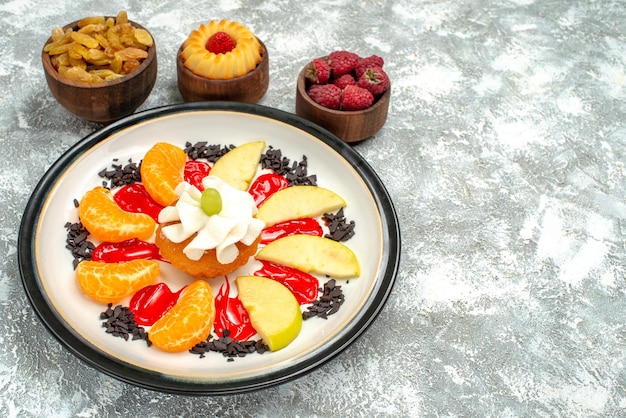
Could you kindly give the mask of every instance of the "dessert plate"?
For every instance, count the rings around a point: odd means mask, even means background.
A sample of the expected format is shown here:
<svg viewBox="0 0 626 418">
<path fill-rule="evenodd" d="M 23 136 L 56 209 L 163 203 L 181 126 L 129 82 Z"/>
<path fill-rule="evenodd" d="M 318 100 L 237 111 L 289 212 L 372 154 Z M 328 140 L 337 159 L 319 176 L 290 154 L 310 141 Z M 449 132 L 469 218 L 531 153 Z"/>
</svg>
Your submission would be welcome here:
<svg viewBox="0 0 626 418">
<path fill-rule="evenodd" d="M 356 340 L 375 319 L 391 292 L 400 260 L 400 235 L 397 217 L 391 200 L 383 184 L 368 163 L 349 146 L 327 131 L 290 113 L 258 105 L 227 102 L 206 102 L 166 106 L 136 114 L 106 127 L 82 139 L 56 161 L 37 185 L 27 205 L 21 224 L 18 243 L 20 273 L 25 290 L 38 316 L 52 334 L 76 356 L 99 370 L 123 381 L 149 389 L 172 393 L 210 395 L 245 392 L 279 384 L 309 372 L 332 358 Z M 105 332 L 100 315 L 107 307 L 84 296 L 77 286 L 70 252 L 65 247 L 66 234 L 65 223 L 78 221 L 74 200 L 103 181 L 98 172 L 114 163 L 139 162 L 147 150 L 156 142 L 167 142 L 184 147 L 186 142 L 206 141 L 210 144 L 237 145 L 261 138 L 294 162 L 307 157 L 309 174 L 317 175 L 317 184 L 335 191 L 346 200 L 345 216 L 356 223 L 356 235 L 346 243 L 356 254 L 361 265 L 361 277 L 354 279 L 337 281 L 346 296 L 340 311 L 325 319 L 316 317 L 304 321 L 300 334 L 288 347 L 275 352 L 255 353 L 229 361 L 220 353 L 210 352 L 203 357 L 187 352 L 172 354 L 147 346 L 145 341 L 117 338 Z M 162 262 L 161 279 L 175 289 L 183 286 L 190 278 Z M 216 295 L 224 278 L 210 281 Z"/>
</svg>

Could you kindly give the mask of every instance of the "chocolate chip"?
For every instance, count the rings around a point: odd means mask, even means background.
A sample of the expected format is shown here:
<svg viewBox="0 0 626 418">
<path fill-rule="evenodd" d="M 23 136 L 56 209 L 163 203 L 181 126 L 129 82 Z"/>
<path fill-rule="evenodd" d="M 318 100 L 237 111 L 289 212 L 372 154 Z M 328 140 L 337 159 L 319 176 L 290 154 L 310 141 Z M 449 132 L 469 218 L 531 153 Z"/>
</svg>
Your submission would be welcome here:
<svg viewBox="0 0 626 418">
<path fill-rule="evenodd" d="M 275 149 L 270 146 L 262 156 L 261 159 L 261 167 L 264 169 L 269 169 L 273 171 L 277 174 L 285 176 L 290 185 L 316 185 L 317 178 L 316 175 L 308 175 L 308 161 L 306 156 L 299 162 L 294 161 L 293 164 L 290 159 L 282 155 L 282 151 L 279 149 Z"/>
<path fill-rule="evenodd" d="M 291 185 L 310 185 L 314 186 L 317 185 L 317 175 L 308 175 L 308 161 L 306 156 L 303 156 L 303 158 L 299 163 L 294 162 L 290 171 L 291 172 L 286 173 L 285 176 Z"/>
<path fill-rule="evenodd" d="M 234 361 L 234 357 L 242 357 L 255 352 L 262 354 L 269 348 L 259 340 L 255 340 L 241 341 L 231 338 L 229 330 L 223 330 L 221 338 L 216 338 L 212 335 L 205 341 L 196 345 L 189 350 L 192 354 L 196 354 L 203 358 L 205 357 L 206 353 L 211 351 L 220 353 L 230 361 Z"/>
<path fill-rule="evenodd" d="M 190 142 L 186 142 L 184 151 L 191 160 L 205 159 L 209 162 L 214 163 L 222 156 L 236 147 L 234 145 L 222 146 L 219 144 L 208 145 L 207 141 L 201 141 L 194 144 Z"/>
<path fill-rule="evenodd" d="M 321 295 L 317 300 L 313 301 L 312 305 L 308 306 L 306 311 L 302 315 L 304 320 L 314 317 L 319 317 L 325 319 L 329 316 L 339 311 L 340 307 L 344 303 L 345 299 L 341 286 L 336 285 L 336 281 L 332 279 L 325 283 L 323 289 L 320 289 Z"/>
<path fill-rule="evenodd" d="M 148 346 L 152 345 L 149 340 L 148 335 L 144 328 L 139 326 L 134 319 L 134 314 L 129 308 L 118 305 L 114 308 L 112 308 L 112 304 L 109 302 L 107 309 L 100 314 L 100 319 L 104 320 L 101 327 L 105 328 L 105 332 L 117 337 L 123 338 L 127 341 L 132 335 L 132 340 L 145 340 Z"/>
<path fill-rule="evenodd" d="M 66 230 L 66 247 L 71 253 L 73 257 L 73 268 L 75 269 L 80 262 L 84 260 L 91 260 L 95 245 L 87 240 L 89 234 L 80 222 L 74 223 L 66 222 L 65 226 Z"/>
<path fill-rule="evenodd" d="M 290 160 L 282 155 L 282 151 L 279 149 L 275 149 L 271 146 L 269 146 L 265 153 L 261 157 L 261 161 L 260 161 L 262 169 L 269 169 L 277 174 L 282 175 L 286 174 L 290 170 L 289 163 L 290 165 Z"/>
<path fill-rule="evenodd" d="M 141 163 L 138 164 L 129 159 L 127 165 L 116 164 L 112 164 L 110 169 L 105 168 L 98 173 L 99 176 L 105 179 L 102 183 L 103 187 L 112 188 L 136 183 L 141 181 L 140 167 Z M 117 162 L 117 159 L 113 160 Z"/>
<path fill-rule="evenodd" d="M 323 215 L 323 219 L 326 223 L 330 233 L 324 236 L 337 241 L 347 241 L 355 235 L 355 221 L 347 221 L 344 215 L 343 208 L 341 208 L 336 214 L 326 213 Z"/>
</svg>

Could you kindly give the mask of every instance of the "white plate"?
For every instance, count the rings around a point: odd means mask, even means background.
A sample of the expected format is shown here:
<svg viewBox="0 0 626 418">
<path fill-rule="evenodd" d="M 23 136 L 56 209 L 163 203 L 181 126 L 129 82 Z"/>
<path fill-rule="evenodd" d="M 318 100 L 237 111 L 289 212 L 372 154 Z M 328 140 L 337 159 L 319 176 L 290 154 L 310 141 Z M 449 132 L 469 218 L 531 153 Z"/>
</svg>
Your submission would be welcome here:
<svg viewBox="0 0 626 418">
<path fill-rule="evenodd" d="M 144 387 L 169 392 L 193 394 L 221 394 L 247 391 L 279 383 L 306 373 L 333 357 L 356 339 L 375 318 L 388 296 L 395 278 L 400 256 L 400 238 L 396 215 L 386 190 L 370 166 L 350 147 L 323 129 L 289 113 L 257 105 L 221 102 L 174 105 L 137 114 L 107 127 L 83 139 L 64 154 L 47 172 L 34 191 L 24 213 L 19 238 L 19 261 L 23 284 L 34 308 L 46 326 L 68 349 L 93 366 L 122 380 Z M 98 316 L 106 307 L 87 298 L 78 288 L 72 266 L 72 256 L 65 246 L 66 233 L 64 223 L 79 221 L 73 200 L 103 182 L 97 173 L 117 159 L 119 163 L 141 160 L 146 151 L 156 142 L 166 142 L 184 147 L 186 142 L 206 141 L 210 144 L 237 145 L 260 138 L 295 162 L 307 156 L 309 174 L 317 174 L 317 184 L 337 192 L 348 204 L 344 211 L 346 218 L 356 222 L 356 236 L 345 243 L 357 254 L 361 267 L 359 279 L 337 280 L 345 294 L 345 302 L 339 312 L 327 319 L 313 318 L 305 321 L 300 335 L 287 347 L 276 352 L 256 353 L 228 362 L 220 353 L 208 353 L 204 359 L 188 352 L 173 354 L 147 347 L 144 341 L 129 341 L 106 334 Z M 191 278 L 162 262 L 161 278 L 175 290 L 190 282 Z M 211 281 L 215 295 L 223 282 L 222 278 Z M 237 273 L 253 273 L 253 261 Z"/>
</svg>

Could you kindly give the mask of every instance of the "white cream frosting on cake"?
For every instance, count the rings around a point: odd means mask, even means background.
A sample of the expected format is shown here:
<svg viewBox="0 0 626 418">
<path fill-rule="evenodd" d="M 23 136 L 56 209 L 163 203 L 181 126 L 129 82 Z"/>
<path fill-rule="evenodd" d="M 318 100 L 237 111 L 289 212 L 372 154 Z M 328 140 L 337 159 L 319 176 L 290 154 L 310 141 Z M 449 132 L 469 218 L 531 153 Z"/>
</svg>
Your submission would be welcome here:
<svg viewBox="0 0 626 418">
<path fill-rule="evenodd" d="M 179 243 L 195 235 L 182 252 L 191 260 L 199 260 L 207 249 L 215 249 L 218 262 L 222 264 L 227 264 L 235 260 L 239 253 L 235 243 L 240 242 L 249 246 L 254 242 L 266 224 L 253 216 L 258 212 L 253 198 L 248 192 L 235 189 L 216 176 L 207 176 L 202 181 L 204 188 L 214 188 L 219 192 L 222 199 L 222 208 L 220 212 L 214 215 L 207 215 L 201 208 L 201 200 L 202 192 L 187 182 L 183 182 L 178 185 L 175 191 L 179 198 L 175 205 L 166 207 L 159 213 L 159 223 L 166 224 L 162 229 L 163 234 L 172 242 Z"/>
</svg>

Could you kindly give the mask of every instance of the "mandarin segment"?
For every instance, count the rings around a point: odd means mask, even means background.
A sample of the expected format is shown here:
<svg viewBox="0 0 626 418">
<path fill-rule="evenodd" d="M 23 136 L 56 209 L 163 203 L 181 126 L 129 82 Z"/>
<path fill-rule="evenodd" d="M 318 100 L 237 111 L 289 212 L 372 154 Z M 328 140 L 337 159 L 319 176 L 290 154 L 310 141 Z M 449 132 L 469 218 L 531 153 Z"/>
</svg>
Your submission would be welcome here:
<svg viewBox="0 0 626 418">
<path fill-rule="evenodd" d="M 152 236 L 156 228 L 156 223 L 153 218 L 145 214 L 128 212 L 120 208 L 117 203 L 113 200 L 110 190 L 103 187 L 98 186 L 84 194 L 79 204 L 78 211 L 80 220 L 83 225 L 89 232 L 93 236 L 97 239 L 104 242 L 120 242 L 135 238 L 142 240 L 146 240 Z"/>
<path fill-rule="evenodd" d="M 215 317 L 215 309 L 213 293 L 210 285 L 203 280 L 197 280 L 183 290 L 176 304 L 149 329 L 149 339 L 154 346 L 166 352 L 178 352 L 187 351 L 197 344 L 207 339 L 212 329 Z"/>
<path fill-rule="evenodd" d="M 178 197 L 175 192 L 176 187 L 183 181 L 183 175 L 187 157 L 183 149 L 177 146 L 166 143 L 157 143 L 146 153 L 141 164 L 140 170 L 142 181 L 147 191 L 155 201 L 164 206 L 170 206 Z"/>
<path fill-rule="evenodd" d="M 156 280 L 159 275 L 160 270 L 158 262 L 153 260 L 138 259 L 126 262 L 116 263 L 108 263 L 86 260 L 79 263 L 76 269 L 77 280 L 80 288 L 86 295 L 99 302 L 106 303 L 115 303 L 128 296 L 133 294 L 142 288 L 151 284 Z"/>
</svg>

